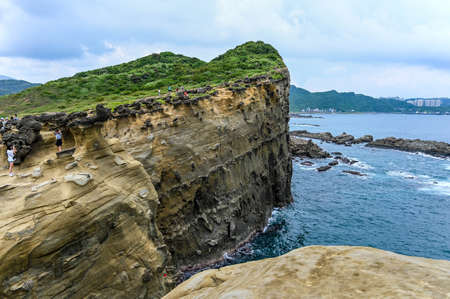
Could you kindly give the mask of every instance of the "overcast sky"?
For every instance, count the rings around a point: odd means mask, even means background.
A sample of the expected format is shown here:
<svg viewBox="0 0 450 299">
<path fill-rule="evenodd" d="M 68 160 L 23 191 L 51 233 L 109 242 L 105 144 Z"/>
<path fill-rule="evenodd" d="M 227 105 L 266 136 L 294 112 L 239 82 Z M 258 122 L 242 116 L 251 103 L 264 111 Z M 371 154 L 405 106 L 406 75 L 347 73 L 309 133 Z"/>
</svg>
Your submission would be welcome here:
<svg viewBox="0 0 450 299">
<path fill-rule="evenodd" d="M 169 51 L 200 58 L 207 61 L 235 46 L 249 40 L 263 40 L 277 48 L 290 69 L 292 82 L 298 86 L 314 91 L 330 90 L 353 91 L 374 96 L 428 97 L 441 96 L 450 96 L 450 0 L 268 0 L 112 0 L 0 0 L 0 74 L 33 82 L 44 82 L 87 70 L 128 61 L 154 52 Z"/>
</svg>

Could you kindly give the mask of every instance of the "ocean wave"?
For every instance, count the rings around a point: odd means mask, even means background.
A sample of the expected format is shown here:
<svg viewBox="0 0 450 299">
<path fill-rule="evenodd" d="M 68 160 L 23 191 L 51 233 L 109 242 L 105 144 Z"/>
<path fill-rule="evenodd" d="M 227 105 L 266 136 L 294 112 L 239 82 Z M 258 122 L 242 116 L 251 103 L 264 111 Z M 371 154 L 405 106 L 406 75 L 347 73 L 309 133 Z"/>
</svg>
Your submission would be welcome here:
<svg viewBox="0 0 450 299">
<path fill-rule="evenodd" d="M 425 153 L 419 152 L 408 152 L 409 155 L 418 155 L 423 157 L 430 158 L 443 161 L 449 161 L 450 159 L 450 158 L 446 158 L 433 156 Z"/>
<path fill-rule="evenodd" d="M 406 179 L 416 179 L 419 177 L 409 172 L 403 171 L 393 170 L 395 171 L 387 171 L 386 174 L 393 177 L 398 177 Z"/>
<path fill-rule="evenodd" d="M 450 181 L 428 180 L 430 181 L 425 182 L 426 186 L 419 188 L 420 191 L 423 191 L 436 193 L 445 195 L 450 196 Z"/>
<path fill-rule="evenodd" d="M 358 168 L 367 170 L 372 169 L 374 169 L 374 167 L 370 165 L 369 164 L 362 161 L 359 161 L 351 165 L 352 166 Z M 353 159 L 355 160 L 357 159 L 351 158 L 349 159 Z"/>
<path fill-rule="evenodd" d="M 445 164 L 445 169 L 448 170 L 450 170 L 450 164 L 446 165 Z"/>
</svg>

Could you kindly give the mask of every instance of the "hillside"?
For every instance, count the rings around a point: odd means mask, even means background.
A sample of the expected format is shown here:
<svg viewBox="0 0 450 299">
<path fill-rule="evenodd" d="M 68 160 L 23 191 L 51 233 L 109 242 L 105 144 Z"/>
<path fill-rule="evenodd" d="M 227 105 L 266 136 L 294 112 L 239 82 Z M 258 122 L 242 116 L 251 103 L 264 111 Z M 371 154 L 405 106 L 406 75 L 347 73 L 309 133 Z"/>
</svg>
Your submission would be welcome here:
<svg viewBox="0 0 450 299">
<path fill-rule="evenodd" d="M 0 79 L 0 96 L 5 95 L 11 94 L 15 93 L 20 92 L 28 88 L 40 85 L 41 84 L 31 83 L 23 80 L 7 79 Z"/>
<path fill-rule="evenodd" d="M 13 112 L 26 113 L 36 113 L 48 111 L 64 111 L 69 112 L 89 109 L 100 103 L 113 107 L 147 96 L 157 95 L 158 88 L 163 93 L 167 91 L 168 85 L 174 88 L 184 86 L 186 89 L 208 85 L 217 85 L 227 81 L 248 76 L 271 73 L 278 68 L 285 67 L 281 57 L 271 45 L 259 41 L 245 43 L 215 58 L 208 63 L 196 58 L 187 57 L 169 52 L 154 54 L 126 63 L 85 72 L 79 73 L 73 76 L 49 82 L 43 85 L 29 89 L 14 95 L 0 97 L 1 115 Z"/>
<path fill-rule="evenodd" d="M 353 92 L 338 92 L 334 90 L 323 92 L 310 92 L 304 89 L 291 85 L 290 92 L 290 112 L 300 112 L 309 108 L 314 109 L 326 110 L 333 109 L 338 112 L 395 112 L 412 113 L 418 111 L 426 111 L 439 112 L 450 111 L 449 107 L 417 107 L 402 101 L 389 98 L 378 99 L 361 94 L 357 94 Z"/>
</svg>

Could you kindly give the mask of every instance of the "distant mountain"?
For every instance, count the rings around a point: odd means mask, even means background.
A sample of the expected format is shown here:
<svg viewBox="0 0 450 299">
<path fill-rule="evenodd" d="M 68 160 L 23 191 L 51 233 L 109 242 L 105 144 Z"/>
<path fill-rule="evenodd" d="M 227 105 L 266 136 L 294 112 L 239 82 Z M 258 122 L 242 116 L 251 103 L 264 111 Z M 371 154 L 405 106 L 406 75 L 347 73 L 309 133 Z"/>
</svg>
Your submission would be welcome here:
<svg viewBox="0 0 450 299">
<path fill-rule="evenodd" d="M 0 80 L 10 80 L 14 78 L 12 78 L 7 76 L 1 75 L 0 76 Z"/>
<path fill-rule="evenodd" d="M 40 85 L 41 84 L 31 83 L 23 80 L 5 79 L 0 79 L 0 96 L 5 95 L 17 93 L 26 89 L 32 87 Z"/>
<path fill-rule="evenodd" d="M 379 99 L 364 95 L 351 92 L 338 92 L 334 90 L 323 92 L 310 92 L 307 90 L 291 85 L 290 92 L 290 112 L 298 112 L 317 109 L 324 111 L 333 110 L 337 112 L 401 112 L 412 113 L 418 111 L 432 111 L 436 112 L 441 111 L 450 111 L 449 107 L 417 107 L 394 98 L 383 98 Z"/>
</svg>

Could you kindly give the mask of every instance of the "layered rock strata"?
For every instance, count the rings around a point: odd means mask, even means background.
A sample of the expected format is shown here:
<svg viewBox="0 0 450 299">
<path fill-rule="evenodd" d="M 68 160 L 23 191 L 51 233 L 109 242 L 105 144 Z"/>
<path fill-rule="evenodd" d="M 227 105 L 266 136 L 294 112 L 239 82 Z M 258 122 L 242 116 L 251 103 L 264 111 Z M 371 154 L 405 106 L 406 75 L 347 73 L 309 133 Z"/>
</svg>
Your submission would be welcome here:
<svg viewBox="0 0 450 299">
<path fill-rule="evenodd" d="M 416 257 L 411 257 L 377 249 L 364 247 L 334 246 L 311 246 L 298 249 L 279 257 L 230 266 L 215 270 L 208 270 L 197 274 L 177 287 L 163 298 L 169 299 L 182 298 L 244 298 L 381 298 L 447 298 L 450 293 L 450 261 L 434 260 Z"/>
<path fill-rule="evenodd" d="M 0 173 L 0 295 L 7 298 L 36 297 L 104 298 L 108 297 L 145 298 L 160 297 L 170 289 L 177 269 L 218 259 L 265 226 L 273 208 L 285 205 L 291 201 L 290 182 L 292 169 L 289 151 L 288 121 L 289 73 L 282 69 L 283 79 L 273 80 L 264 76 L 244 80 L 245 88 L 219 87 L 212 94 L 196 98 L 168 97 L 165 102 L 145 99 L 121 107 L 112 112 L 99 105 L 95 112 L 83 112 L 67 115 L 60 113 L 25 118 L 22 124 L 38 122 L 41 128 L 22 133 L 18 127 L 11 127 L 3 134 L 15 134 L 24 138 L 5 138 L 4 143 L 28 146 L 20 155 L 20 165 L 16 165 L 16 176 L 10 178 L 5 170 Z M 56 155 L 52 130 L 57 127 L 63 129 L 64 148 L 68 150 Z M 36 138 L 27 143 L 26 136 L 32 133 Z M 1 160 L 6 164 L 3 145 Z"/>
</svg>

